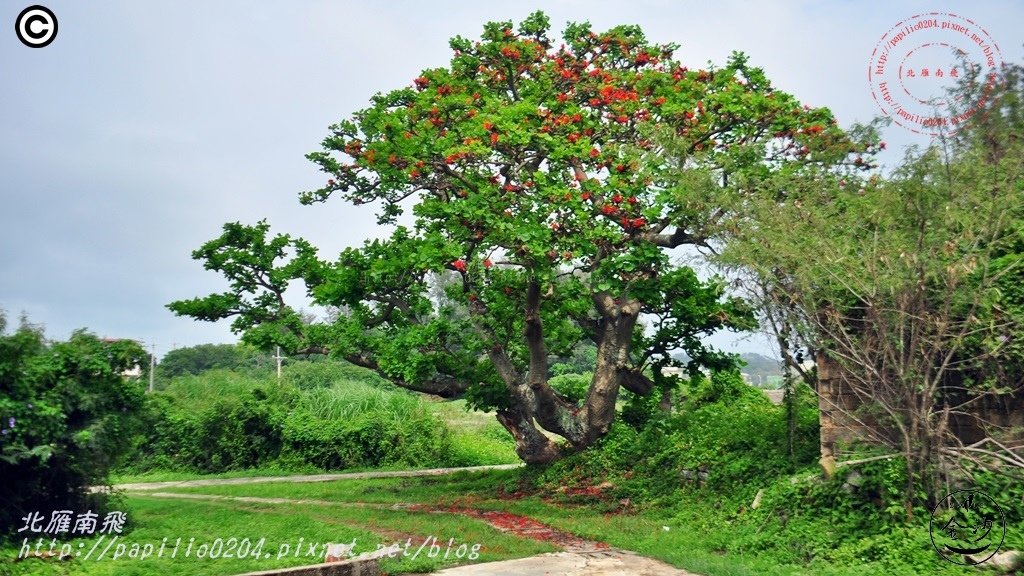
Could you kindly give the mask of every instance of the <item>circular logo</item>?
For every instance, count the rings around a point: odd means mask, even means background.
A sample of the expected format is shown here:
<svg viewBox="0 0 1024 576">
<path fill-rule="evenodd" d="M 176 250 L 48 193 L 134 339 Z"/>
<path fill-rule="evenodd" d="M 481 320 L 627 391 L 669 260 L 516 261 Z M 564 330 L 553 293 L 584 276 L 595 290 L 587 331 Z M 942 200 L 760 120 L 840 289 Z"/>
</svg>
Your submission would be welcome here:
<svg viewBox="0 0 1024 576">
<path fill-rule="evenodd" d="M 933 546 L 943 559 L 956 564 L 967 565 L 980 564 L 990 559 L 1001 548 L 1005 535 L 1005 519 L 1000 509 L 992 498 L 977 490 L 959 490 L 948 495 L 936 505 L 931 514 L 930 527 L 930 535 Z"/>
<path fill-rule="evenodd" d="M 996 82 L 995 70 L 1003 64 L 998 45 L 982 27 L 972 20 L 948 13 L 933 12 L 914 16 L 899 23 L 883 35 L 872 53 L 868 68 L 868 78 L 874 100 L 883 112 L 901 126 L 917 133 L 932 135 L 957 132 L 958 126 L 978 112 L 978 106 L 951 106 L 946 99 L 950 90 L 965 76 L 983 78 L 985 94 L 989 92 Z"/>
<path fill-rule="evenodd" d="M 58 22 L 54 13 L 49 9 L 39 4 L 23 9 L 15 20 L 15 29 L 17 37 L 24 45 L 34 48 L 41 48 L 49 45 L 56 37 L 58 30 Z"/>
</svg>

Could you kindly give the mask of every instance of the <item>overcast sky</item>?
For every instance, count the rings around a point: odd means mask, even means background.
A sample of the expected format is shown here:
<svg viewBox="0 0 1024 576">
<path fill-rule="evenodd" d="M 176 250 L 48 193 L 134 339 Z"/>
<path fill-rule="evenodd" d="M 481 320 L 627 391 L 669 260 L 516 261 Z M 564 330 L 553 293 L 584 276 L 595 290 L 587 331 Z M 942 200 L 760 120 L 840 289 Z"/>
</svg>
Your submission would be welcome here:
<svg viewBox="0 0 1024 576">
<path fill-rule="evenodd" d="M 326 258 L 383 231 L 376 229 L 372 211 L 337 202 L 301 207 L 296 194 L 319 185 L 324 178 L 303 155 L 318 148 L 327 126 L 366 106 L 371 95 L 410 84 L 422 69 L 447 65 L 450 55 L 446 42 L 454 35 L 477 38 L 487 20 L 519 20 L 537 8 L 546 11 L 559 32 L 567 21 L 589 20 L 598 31 L 620 24 L 640 24 L 652 41 L 680 43 L 677 59 L 691 67 L 723 63 L 732 50 L 744 51 L 781 88 L 813 106 L 829 106 L 844 126 L 879 115 L 867 78 L 868 61 L 880 38 L 899 22 L 924 11 L 951 12 L 971 19 L 997 41 L 1004 61 L 1024 62 L 1024 2 L 753 2 L 591 1 L 434 3 L 422 2 L 360 3 L 336 1 L 257 2 L 42 1 L 59 19 L 59 34 L 50 46 L 33 50 L 19 43 L 12 26 L 21 9 L 40 0 L 1 0 L 0 9 L 0 305 L 13 317 L 24 311 L 58 340 L 83 327 L 101 336 L 134 338 L 155 345 L 159 356 L 175 346 L 236 341 L 226 322 L 209 324 L 176 317 L 164 307 L 168 302 L 224 290 L 223 280 L 190 258 L 190 251 L 219 234 L 223 222 L 268 219 L 274 230 L 309 238 Z M 894 125 L 884 134 L 890 149 L 882 161 L 892 164 L 908 144 L 926 144 L 929 138 Z M 763 338 L 738 341 L 723 335 L 714 342 L 730 350 L 767 351 Z"/>
</svg>

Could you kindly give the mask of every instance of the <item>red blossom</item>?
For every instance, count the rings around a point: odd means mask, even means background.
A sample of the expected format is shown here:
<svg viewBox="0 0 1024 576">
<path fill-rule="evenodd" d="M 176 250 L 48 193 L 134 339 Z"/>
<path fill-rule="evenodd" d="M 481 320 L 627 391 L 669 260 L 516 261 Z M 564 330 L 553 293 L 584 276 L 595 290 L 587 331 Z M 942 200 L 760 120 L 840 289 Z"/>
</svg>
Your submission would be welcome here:
<svg viewBox="0 0 1024 576">
<path fill-rule="evenodd" d="M 429 84 L 429 80 L 424 76 L 420 76 L 413 80 L 417 89 L 422 90 L 426 88 Z"/>
<path fill-rule="evenodd" d="M 467 267 L 465 261 L 461 259 L 459 259 L 452 262 L 452 266 L 457 270 L 461 272 L 465 271 Z"/>
<path fill-rule="evenodd" d="M 491 268 L 493 264 L 492 265 L 492 261 L 488 258 L 483 259 L 483 266 L 486 268 Z"/>
</svg>

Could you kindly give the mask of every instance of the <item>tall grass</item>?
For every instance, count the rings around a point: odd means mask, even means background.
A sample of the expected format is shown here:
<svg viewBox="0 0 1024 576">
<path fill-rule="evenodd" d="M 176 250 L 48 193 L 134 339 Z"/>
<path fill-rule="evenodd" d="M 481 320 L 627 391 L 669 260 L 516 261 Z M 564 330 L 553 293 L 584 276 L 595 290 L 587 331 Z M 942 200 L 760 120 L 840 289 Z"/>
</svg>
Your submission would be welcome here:
<svg viewBox="0 0 1024 576">
<path fill-rule="evenodd" d="M 365 382 L 350 380 L 340 380 L 329 388 L 316 388 L 308 390 L 301 397 L 296 408 L 319 420 L 336 421 L 350 420 L 361 414 L 372 412 L 385 421 L 402 422 L 414 418 L 423 417 L 429 413 L 423 402 L 415 395 L 399 390 L 383 390 Z"/>
<path fill-rule="evenodd" d="M 185 413 L 193 412 L 206 408 L 215 400 L 230 398 L 241 398 L 249 395 L 253 389 L 258 387 L 269 388 L 277 385 L 272 379 L 254 376 L 225 369 L 214 369 L 195 375 L 185 375 L 176 377 L 160 392 L 171 398 L 176 409 Z"/>
</svg>

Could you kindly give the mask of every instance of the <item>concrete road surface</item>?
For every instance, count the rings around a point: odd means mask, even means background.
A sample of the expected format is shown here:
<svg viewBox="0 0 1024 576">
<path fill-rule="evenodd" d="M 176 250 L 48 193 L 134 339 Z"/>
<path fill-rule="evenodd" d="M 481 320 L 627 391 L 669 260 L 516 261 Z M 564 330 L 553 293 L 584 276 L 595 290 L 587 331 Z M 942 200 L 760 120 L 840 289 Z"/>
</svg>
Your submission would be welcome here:
<svg viewBox="0 0 1024 576">
<path fill-rule="evenodd" d="M 692 573 L 675 568 L 665 563 L 626 551 L 611 549 L 592 553 L 564 552 L 540 555 L 522 559 L 485 563 L 446 569 L 433 573 L 434 576 L 698 576 Z"/>
</svg>

